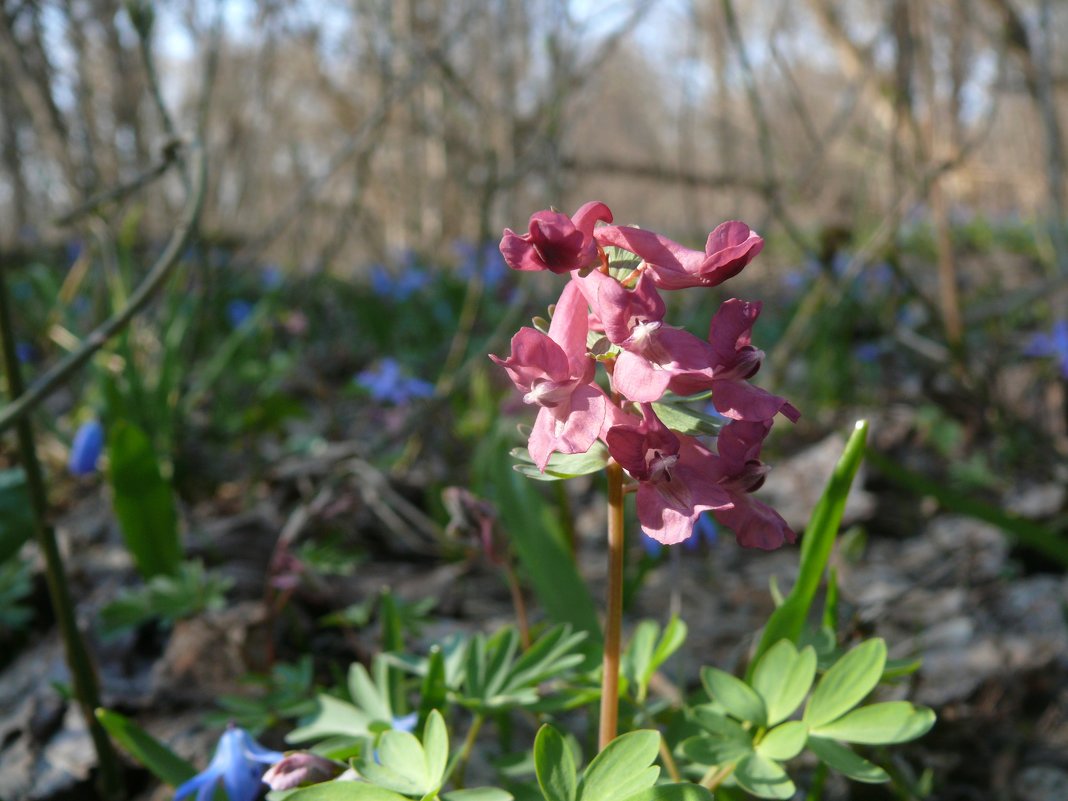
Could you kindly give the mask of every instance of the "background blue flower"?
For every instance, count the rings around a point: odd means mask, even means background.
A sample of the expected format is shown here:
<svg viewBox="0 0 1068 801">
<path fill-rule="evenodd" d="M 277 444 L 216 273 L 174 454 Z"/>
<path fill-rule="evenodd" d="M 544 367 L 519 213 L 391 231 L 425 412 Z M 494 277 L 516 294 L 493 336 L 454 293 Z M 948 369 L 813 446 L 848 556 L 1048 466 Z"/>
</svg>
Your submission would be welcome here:
<svg viewBox="0 0 1068 801">
<path fill-rule="evenodd" d="M 258 743 L 243 729 L 231 725 L 220 739 L 212 759 L 207 768 L 177 788 L 174 799 L 178 801 L 196 791 L 196 801 L 211 801 L 218 786 L 221 782 L 230 801 L 253 801 L 259 796 L 263 774 L 268 766 L 282 760 L 285 754 L 265 748 Z"/>
<path fill-rule="evenodd" d="M 99 420 L 93 419 L 81 425 L 75 434 L 71 447 L 68 466 L 71 473 L 78 476 L 87 475 L 95 471 L 104 445 L 104 430 Z"/>
</svg>

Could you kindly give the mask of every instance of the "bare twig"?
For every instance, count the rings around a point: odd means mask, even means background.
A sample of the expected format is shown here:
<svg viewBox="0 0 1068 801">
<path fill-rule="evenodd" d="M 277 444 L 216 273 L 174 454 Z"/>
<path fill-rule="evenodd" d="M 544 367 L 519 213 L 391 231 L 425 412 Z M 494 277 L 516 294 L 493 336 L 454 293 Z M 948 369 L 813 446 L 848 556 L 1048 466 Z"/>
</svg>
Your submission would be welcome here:
<svg viewBox="0 0 1068 801">
<path fill-rule="evenodd" d="M 38 378 L 26 391 L 22 393 L 0 412 L 0 433 L 7 430 L 65 382 L 73 373 L 83 365 L 114 336 L 122 330 L 148 303 L 170 275 L 191 238 L 199 220 L 204 198 L 206 179 L 205 161 L 202 148 L 198 141 L 189 147 L 189 171 L 192 176 L 192 185 L 183 214 L 166 247 L 154 263 L 143 281 L 131 294 L 125 306 L 87 336 L 78 349 L 68 355 Z"/>
<path fill-rule="evenodd" d="M 172 140 L 163 146 L 161 159 L 130 180 L 96 193 L 81 203 L 54 219 L 53 224 L 60 227 L 72 224 L 85 215 L 94 212 L 103 205 L 121 200 L 140 191 L 165 173 L 179 160 L 182 144 L 179 140 Z"/>
</svg>

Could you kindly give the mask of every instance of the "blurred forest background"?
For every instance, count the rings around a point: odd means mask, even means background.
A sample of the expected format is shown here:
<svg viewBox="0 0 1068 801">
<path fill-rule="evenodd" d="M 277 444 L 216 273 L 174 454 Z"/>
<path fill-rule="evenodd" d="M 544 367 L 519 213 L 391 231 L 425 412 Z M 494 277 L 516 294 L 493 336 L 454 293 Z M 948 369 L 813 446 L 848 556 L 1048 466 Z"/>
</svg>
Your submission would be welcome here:
<svg viewBox="0 0 1068 801">
<path fill-rule="evenodd" d="M 1068 468 L 1068 4 L 1060 0 L 30 0 L 0 0 L 0 260 L 12 286 L 19 360 L 28 377 L 56 527 L 80 556 L 71 562 L 75 593 L 102 621 L 126 639 L 101 649 L 104 696 L 190 756 L 205 754 L 204 710 L 276 728 L 311 691 L 312 658 L 366 660 L 380 646 L 371 630 L 382 585 L 393 586 L 418 625 L 468 627 L 511 615 L 500 580 L 456 581 L 478 571 L 472 537 L 457 553 L 458 504 L 493 501 L 513 542 L 538 543 L 547 521 L 569 540 L 586 575 L 603 545 L 588 517 L 596 485 L 510 485 L 517 422 L 530 424 L 485 355 L 506 353 L 511 332 L 555 297 L 551 284 L 505 270 L 495 247 L 505 226 L 525 233 L 530 213 L 551 205 L 570 214 L 586 200 L 606 201 L 618 222 L 640 224 L 697 248 L 719 221 L 741 218 L 766 238 L 765 252 L 736 279 L 700 299 L 673 294 L 681 320 L 697 332 L 724 291 L 767 303 L 753 339 L 768 355 L 758 381 L 802 409 L 799 426 L 776 425 L 766 495 L 800 531 L 843 443 L 836 433 L 862 416 L 872 421 L 869 455 L 838 554 L 844 613 L 840 641 L 877 632 L 926 660 L 909 690 L 939 711 L 939 728 L 908 758 L 929 771 L 894 797 L 923 798 L 919 785 L 951 788 L 937 798 L 1067 798 L 1032 792 L 1050 774 L 1068 788 Z M 89 774 L 55 778 L 48 737 L 27 736 L 40 709 L 63 708 L 40 665 L 58 659 L 47 599 L 28 521 L 16 535 L 0 524 L 0 714 L 0 795 L 60 799 Z M 797 550 L 741 554 L 729 539 L 712 557 L 671 574 L 634 541 L 628 613 L 663 616 L 665 599 L 714 612 L 689 621 L 694 651 L 726 665 L 770 610 L 767 577 L 796 570 Z M 163 601 L 139 593 L 160 577 L 139 564 L 118 506 L 141 489 L 121 481 L 116 430 L 137 428 L 138 461 L 161 485 L 162 515 L 176 552 L 164 578 L 182 577 Z M 72 467 L 75 433 L 93 422 L 108 432 L 106 476 Z M 13 448 L 3 450 L 0 504 L 24 483 Z M 269 693 L 228 702 L 241 675 L 258 671 Z M 105 345 L 90 334 L 129 312 Z M 30 405 L 0 408 L 4 432 Z M 258 660 L 239 648 L 267 628 Z M 142 543 L 162 528 L 144 517 Z M 516 559 L 526 579 L 537 567 Z"/>
</svg>

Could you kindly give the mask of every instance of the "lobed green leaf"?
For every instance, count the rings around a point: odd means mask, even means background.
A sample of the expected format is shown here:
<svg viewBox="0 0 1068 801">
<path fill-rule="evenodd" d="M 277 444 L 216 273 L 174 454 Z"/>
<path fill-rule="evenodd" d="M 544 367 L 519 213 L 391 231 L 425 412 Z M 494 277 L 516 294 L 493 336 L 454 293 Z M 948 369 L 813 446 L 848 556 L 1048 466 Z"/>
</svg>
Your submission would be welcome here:
<svg viewBox="0 0 1068 801">
<path fill-rule="evenodd" d="M 888 744 L 905 742 L 918 738 L 931 729 L 935 721 L 935 714 L 931 709 L 914 705 L 904 701 L 895 701 L 875 704 L 857 709 L 831 722 L 812 729 L 812 735 L 859 744 Z"/>
<path fill-rule="evenodd" d="M 767 711 L 763 700 L 759 694 L 743 681 L 728 673 L 713 667 L 703 667 L 701 671 L 701 680 L 708 694 L 726 709 L 728 713 L 740 720 L 752 722 L 758 726 L 765 726 L 767 722 Z"/>
<path fill-rule="evenodd" d="M 803 719 L 812 731 L 835 720 L 853 708 L 874 689 L 882 675 L 886 659 L 886 646 L 884 640 L 876 638 L 865 642 L 852 649 L 832 666 L 818 683 L 804 712 Z"/>
</svg>

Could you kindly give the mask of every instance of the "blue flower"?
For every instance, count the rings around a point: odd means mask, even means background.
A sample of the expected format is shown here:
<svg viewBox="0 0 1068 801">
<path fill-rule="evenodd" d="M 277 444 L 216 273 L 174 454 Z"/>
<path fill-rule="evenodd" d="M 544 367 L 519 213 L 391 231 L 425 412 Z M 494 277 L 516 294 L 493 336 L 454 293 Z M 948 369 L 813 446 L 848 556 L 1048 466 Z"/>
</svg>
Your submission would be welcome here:
<svg viewBox="0 0 1068 801">
<path fill-rule="evenodd" d="M 220 739 L 210 763 L 206 769 L 178 787 L 173 798 L 177 801 L 196 792 L 196 801 L 211 801 L 216 789 L 221 781 L 229 801 L 254 801 L 260 793 L 262 778 L 266 767 L 282 760 L 285 754 L 265 748 L 254 740 L 245 730 L 231 725 Z"/>
<path fill-rule="evenodd" d="M 32 343 L 25 341 L 18 341 L 15 346 L 16 355 L 19 362 L 25 364 L 33 362 L 36 357 L 36 349 Z"/>
<path fill-rule="evenodd" d="M 706 512 L 699 517 L 693 529 L 693 534 L 681 543 L 686 551 L 695 551 L 703 541 L 713 546 L 718 538 L 718 527 L 711 514 Z M 665 546 L 656 540 L 642 532 L 641 544 L 649 557 L 654 558 L 659 556 Z"/>
<path fill-rule="evenodd" d="M 358 374 L 355 380 L 357 384 L 367 390 L 375 401 L 392 403 L 396 405 L 403 405 L 416 398 L 428 398 L 434 395 L 434 385 L 424 380 L 403 375 L 401 367 L 395 359 L 388 357 L 382 359 L 373 367 Z"/>
<path fill-rule="evenodd" d="M 417 724 L 419 715 L 416 711 L 403 716 L 393 716 L 391 723 L 393 729 L 409 733 L 413 733 Z"/>
<path fill-rule="evenodd" d="M 227 318 L 232 328 L 237 329 L 246 322 L 251 315 L 254 309 L 254 304 L 246 300 L 240 299 L 236 299 L 229 302 L 226 307 L 226 312 Z"/>
<path fill-rule="evenodd" d="M 1068 319 L 1058 319 L 1054 323 L 1050 334 L 1038 333 L 1033 335 L 1024 351 L 1025 356 L 1055 358 L 1058 363 L 1058 369 L 1063 377 L 1068 378 Z"/>
<path fill-rule="evenodd" d="M 853 347 L 853 356 L 860 361 L 867 363 L 876 363 L 882 354 L 884 349 L 882 343 L 876 342 L 859 343 Z"/>
<path fill-rule="evenodd" d="M 71 474 L 78 476 L 92 474 L 97 468 L 97 464 L 104 445 L 104 429 L 99 421 L 92 419 L 81 425 L 75 434 L 71 447 L 68 466 Z"/>
<path fill-rule="evenodd" d="M 281 287 L 284 282 L 284 275 L 281 269 L 276 265 L 270 264 L 265 266 L 260 276 L 260 280 L 262 288 L 267 291 L 272 291 Z"/>
<path fill-rule="evenodd" d="M 466 242 L 459 241 L 454 244 L 453 248 L 459 259 L 457 274 L 462 280 L 470 280 L 480 274 L 484 285 L 487 289 L 493 289 L 503 281 L 508 272 L 508 268 L 497 244 L 493 242 L 485 242 L 480 248 Z"/>
<path fill-rule="evenodd" d="M 395 276 L 382 264 L 376 264 L 371 267 L 371 287 L 374 294 L 380 297 L 391 299 L 395 301 L 403 301 L 422 289 L 430 282 L 430 277 L 427 273 L 416 266 L 413 258 L 407 258 L 405 267 L 401 271 L 399 275 Z"/>
</svg>

